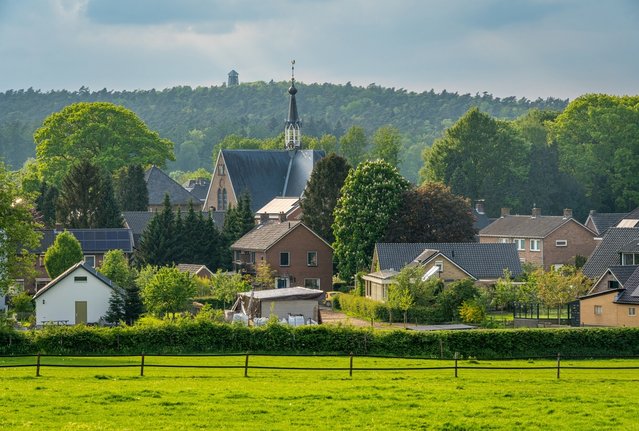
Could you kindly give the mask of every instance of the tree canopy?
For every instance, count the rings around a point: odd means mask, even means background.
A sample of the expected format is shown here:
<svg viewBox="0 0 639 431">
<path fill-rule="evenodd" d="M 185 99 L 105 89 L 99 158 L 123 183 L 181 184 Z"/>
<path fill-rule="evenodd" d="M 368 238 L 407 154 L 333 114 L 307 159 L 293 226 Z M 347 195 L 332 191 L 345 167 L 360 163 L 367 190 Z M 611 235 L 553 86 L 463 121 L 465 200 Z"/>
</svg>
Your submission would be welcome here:
<svg viewBox="0 0 639 431">
<path fill-rule="evenodd" d="M 33 215 L 33 206 L 27 195 L 22 192 L 17 176 L 7 170 L 4 164 L 0 161 L 0 295 L 6 292 L 16 278 L 25 278 L 33 272 L 34 255 L 28 251 L 37 247 L 40 235 L 36 230 L 39 226 L 35 221 Z"/>
<path fill-rule="evenodd" d="M 50 278 L 54 279 L 72 266 L 83 260 L 84 257 L 80 243 L 73 234 L 68 231 L 65 231 L 57 235 L 52 245 L 46 250 L 44 257 L 44 266 Z"/>
<path fill-rule="evenodd" d="M 335 237 L 334 248 L 340 274 L 345 280 L 351 280 L 358 270 L 369 269 L 375 243 L 383 238 L 390 221 L 395 214 L 400 205 L 403 191 L 407 189 L 409 185 L 408 181 L 401 176 L 396 168 L 381 160 L 375 160 L 362 163 L 348 174 L 341 192 L 334 214 L 333 232 Z"/>
<path fill-rule="evenodd" d="M 151 313 L 158 316 L 163 316 L 169 313 L 176 313 L 186 311 L 189 307 L 192 300 L 196 293 L 196 284 L 191 275 L 187 272 L 181 272 L 175 267 L 161 267 L 157 271 L 145 285 L 142 290 L 142 295 L 145 307 Z"/>
<path fill-rule="evenodd" d="M 128 164 L 155 164 L 163 167 L 167 159 L 174 160 L 172 142 L 159 136 L 157 132 L 151 131 L 141 119 L 129 109 L 111 103 L 101 102 L 87 103 L 81 102 L 67 106 L 60 111 L 49 115 L 34 135 L 36 146 L 36 157 L 40 174 L 50 183 L 59 184 L 65 174 L 74 163 L 80 160 L 90 161 L 103 168 L 111 174 Z"/>
</svg>

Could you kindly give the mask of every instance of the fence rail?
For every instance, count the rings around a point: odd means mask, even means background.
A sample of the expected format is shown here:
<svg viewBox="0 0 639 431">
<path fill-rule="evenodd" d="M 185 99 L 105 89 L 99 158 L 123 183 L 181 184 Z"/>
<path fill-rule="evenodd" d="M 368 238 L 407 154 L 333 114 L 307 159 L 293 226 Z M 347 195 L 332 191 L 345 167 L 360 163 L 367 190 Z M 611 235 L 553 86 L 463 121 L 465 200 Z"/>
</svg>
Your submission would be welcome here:
<svg viewBox="0 0 639 431">
<path fill-rule="evenodd" d="M 454 370 L 454 376 L 458 378 L 460 370 L 556 370 L 556 375 L 559 380 L 562 370 L 638 370 L 639 366 L 617 366 L 563 365 L 562 360 L 570 359 L 577 360 L 591 360 L 603 358 L 570 356 L 562 357 L 561 353 L 552 357 L 548 356 L 526 359 L 556 359 L 556 365 L 525 366 L 511 365 L 488 366 L 480 365 L 465 365 L 458 363 L 463 359 L 456 353 L 453 359 L 426 358 L 366 355 L 356 356 L 352 354 L 348 355 L 291 355 L 269 354 L 236 353 L 234 354 L 157 354 L 124 355 L 120 354 L 110 355 L 49 355 L 45 354 L 29 355 L 0 355 L 0 359 L 12 358 L 34 358 L 32 363 L 6 364 L 0 363 L 0 368 L 36 368 L 36 376 L 40 377 L 42 368 L 135 368 L 139 369 L 140 376 L 144 376 L 145 369 L 152 368 L 218 369 L 233 369 L 244 370 L 244 376 L 248 377 L 250 370 L 330 371 L 348 371 L 351 377 L 353 372 L 376 371 L 418 371 L 441 370 Z M 284 366 L 251 364 L 250 359 L 261 357 L 303 357 L 326 358 L 341 358 L 348 359 L 347 365 L 334 367 L 308 366 Z M 189 358 L 233 358 L 244 357 L 244 363 L 236 365 L 204 364 L 171 364 L 149 363 L 147 358 L 159 358 L 162 357 Z M 428 361 L 450 362 L 450 365 L 416 366 L 394 366 L 390 367 L 374 366 L 355 366 L 356 358 Z M 69 359 L 74 358 L 124 358 L 136 359 L 136 363 L 118 364 L 109 364 L 53 363 L 41 362 L 45 358 Z M 505 362 L 527 358 L 490 358 L 491 362 L 498 361 Z M 639 356 L 621 356 L 617 357 L 606 357 L 606 359 L 635 359 L 639 360 Z"/>
</svg>

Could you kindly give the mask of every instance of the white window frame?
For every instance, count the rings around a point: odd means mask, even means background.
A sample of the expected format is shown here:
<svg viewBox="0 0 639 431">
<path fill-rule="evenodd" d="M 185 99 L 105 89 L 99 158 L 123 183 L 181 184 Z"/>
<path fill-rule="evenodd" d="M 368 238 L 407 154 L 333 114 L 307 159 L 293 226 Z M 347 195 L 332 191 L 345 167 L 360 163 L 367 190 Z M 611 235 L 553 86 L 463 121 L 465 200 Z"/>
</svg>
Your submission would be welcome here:
<svg viewBox="0 0 639 431">
<path fill-rule="evenodd" d="M 631 317 L 635 317 L 636 315 L 636 307 L 629 307 L 628 310 L 628 316 Z"/>
<path fill-rule="evenodd" d="M 509 238 L 499 238 L 498 241 L 498 243 L 503 244 L 509 243 L 511 242 Z"/>
<path fill-rule="evenodd" d="M 512 241 L 516 244 L 517 250 L 518 251 L 525 251 L 525 239 L 524 239 L 517 238 Z"/>
<path fill-rule="evenodd" d="M 308 288 L 313 289 L 321 290 L 320 283 L 320 278 L 305 278 L 304 281 L 304 287 Z M 310 280 L 316 280 L 317 282 L 317 287 L 311 287 L 307 286 L 307 281 L 309 281 Z"/>
<path fill-rule="evenodd" d="M 603 313 L 603 306 L 599 305 L 595 305 L 594 308 L 594 314 L 597 315 L 602 315 Z"/>
<path fill-rule="evenodd" d="M 282 267 L 290 267 L 290 262 L 291 264 L 290 257 L 290 252 L 286 251 L 284 252 L 280 252 L 279 262 L 279 266 Z M 282 258 L 285 254 L 287 257 L 287 262 L 286 264 L 282 264 Z"/>
<path fill-rule="evenodd" d="M 538 252 L 541 251 L 541 240 L 539 239 L 530 239 L 530 251 Z"/>
<path fill-rule="evenodd" d="M 434 266 L 439 267 L 438 273 L 439 271 L 439 273 L 443 272 L 444 268 L 444 262 L 442 261 L 435 261 L 435 262 Z"/>
<path fill-rule="evenodd" d="M 83 258 L 85 263 L 89 264 L 92 268 L 95 268 L 96 264 L 96 256 L 94 255 L 84 255 Z M 91 263 L 90 265 L 88 261 L 87 263 L 87 258 L 92 258 L 93 262 L 92 265 Z"/>
<path fill-rule="evenodd" d="M 556 247 L 567 247 L 568 243 L 568 241 L 564 239 L 562 240 L 556 240 L 555 243 Z"/>
<path fill-rule="evenodd" d="M 317 267 L 318 265 L 318 255 L 317 251 L 307 251 L 307 266 L 312 267 Z M 314 262 L 311 262 L 310 256 L 314 255 Z"/>
</svg>

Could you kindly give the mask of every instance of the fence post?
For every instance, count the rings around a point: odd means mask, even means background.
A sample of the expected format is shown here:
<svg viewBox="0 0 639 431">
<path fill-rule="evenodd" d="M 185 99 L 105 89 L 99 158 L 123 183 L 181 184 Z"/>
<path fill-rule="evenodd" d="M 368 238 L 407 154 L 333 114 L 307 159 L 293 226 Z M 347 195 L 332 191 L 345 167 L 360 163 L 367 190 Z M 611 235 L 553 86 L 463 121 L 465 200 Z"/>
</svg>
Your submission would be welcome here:
<svg viewBox="0 0 639 431">
<path fill-rule="evenodd" d="M 39 377 L 40 377 L 40 373 L 41 359 L 41 355 L 39 352 L 37 355 L 36 372 L 36 376 Z"/>
<path fill-rule="evenodd" d="M 144 353 L 141 354 L 141 355 L 140 377 L 141 376 L 144 376 L 145 357 Z"/>
<path fill-rule="evenodd" d="M 244 377 L 248 377 L 248 371 L 249 357 L 249 353 L 246 353 L 245 358 L 244 376 Z"/>
<path fill-rule="evenodd" d="M 353 371 L 353 354 L 354 353 L 350 352 L 350 363 L 349 372 L 349 376 L 352 377 Z"/>
<path fill-rule="evenodd" d="M 444 354 L 443 350 L 444 350 L 443 346 L 443 342 L 442 338 L 439 339 L 440 349 L 440 359 L 444 359 Z"/>
<path fill-rule="evenodd" d="M 458 376 L 458 352 L 455 352 L 454 356 L 455 366 L 455 378 L 459 377 Z"/>
<path fill-rule="evenodd" d="M 560 379 L 560 368 L 561 356 L 559 352 L 557 355 L 557 379 Z"/>
</svg>

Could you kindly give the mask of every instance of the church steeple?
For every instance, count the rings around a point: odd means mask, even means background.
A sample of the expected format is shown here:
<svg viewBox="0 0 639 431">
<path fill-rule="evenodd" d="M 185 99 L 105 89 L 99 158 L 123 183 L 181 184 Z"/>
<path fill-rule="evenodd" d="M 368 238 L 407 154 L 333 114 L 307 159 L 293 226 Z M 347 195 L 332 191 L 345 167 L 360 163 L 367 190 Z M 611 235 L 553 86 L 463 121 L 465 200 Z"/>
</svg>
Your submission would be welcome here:
<svg viewBox="0 0 639 431">
<path fill-rule="evenodd" d="M 290 96 L 289 101 L 288 117 L 285 123 L 285 146 L 287 150 L 301 149 L 301 127 L 302 123 L 298 115 L 295 95 L 297 92 L 295 85 L 294 71 L 295 59 L 291 63 L 292 67 L 292 71 L 291 86 L 288 91 Z"/>
</svg>

